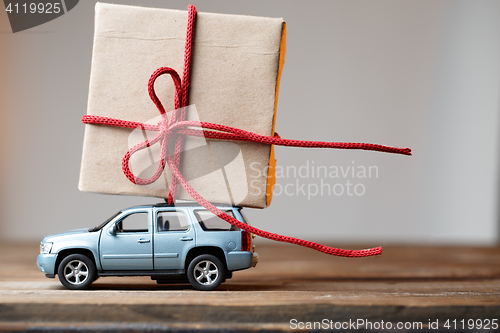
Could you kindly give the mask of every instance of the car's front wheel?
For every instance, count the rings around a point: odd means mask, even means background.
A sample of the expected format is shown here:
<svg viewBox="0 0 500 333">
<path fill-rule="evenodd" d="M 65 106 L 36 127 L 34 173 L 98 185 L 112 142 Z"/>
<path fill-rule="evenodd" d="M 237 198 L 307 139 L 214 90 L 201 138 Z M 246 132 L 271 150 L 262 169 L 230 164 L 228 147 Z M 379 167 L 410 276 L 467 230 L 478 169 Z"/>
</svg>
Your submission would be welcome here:
<svg viewBox="0 0 500 333">
<path fill-rule="evenodd" d="M 91 283 L 95 281 L 97 276 L 95 266 L 92 260 L 86 256 L 81 254 L 73 254 L 64 258 L 61 262 L 58 268 L 58 277 L 63 286 L 69 289 L 78 290 L 87 289 Z"/>
<path fill-rule="evenodd" d="M 201 255 L 193 259 L 189 265 L 187 274 L 189 281 L 194 288 L 198 290 L 207 291 L 213 290 L 219 286 L 223 282 L 224 278 L 225 268 L 222 262 L 216 257 L 212 255 L 206 254 L 205 255 Z"/>
</svg>

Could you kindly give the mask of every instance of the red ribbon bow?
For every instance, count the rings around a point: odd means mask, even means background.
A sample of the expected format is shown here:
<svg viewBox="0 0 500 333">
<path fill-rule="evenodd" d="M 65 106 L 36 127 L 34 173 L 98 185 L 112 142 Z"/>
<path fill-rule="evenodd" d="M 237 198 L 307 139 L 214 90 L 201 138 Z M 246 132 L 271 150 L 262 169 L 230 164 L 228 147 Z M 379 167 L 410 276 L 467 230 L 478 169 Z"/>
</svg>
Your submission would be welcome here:
<svg viewBox="0 0 500 333">
<path fill-rule="evenodd" d="M 145 130 L 158 132 L 151 140 L 147 140 L 138 144 L 127 151 L 122 160 L 122 169 L 126 177 L 133 183 L 139 185 L 151 184 L 159 178 L 165 167 L 166 160 L 172 173 L 172 179 L 168 201 L 169 205 L 174 203 L 178 182 L 194 200 L 211 212 L 234 226 L 261 237 L 308 247 L 327 254 L 348 257 L 362 257 L 380 254 L 382 251 L 382 247 L 360 250 L 346 250 L 325 246 L 317 243 L 267 232 L 253 227 L 241 222 L 220 210 L 206 200 L 191 187 L 179 171 L 181 149 L 183 136 L 186 135 L 224 140 L 243 141 L 274 145 L 297 147 L 321 148 L 356 149 L 372 150 L 407 155 L 411 155 L 411 150 L 407 148 L 399 148 L 363 143 L 352 143 L 309 141 L 282 139 L 276 134 L 272 136 L 266 136 L 223 125 L 194 121 L 185 121 L 189 82 L 190 62 L 196 9 L 191 4 L 188 8 L 188 25 L 186 41 L 183 78 L 182 82 L 176 71 L 167 67 L 158 68 L 152 75 L 148 83 L 149 94 L 162 116 L 162 120 L 156 125 L 127 121 L 105 117 L 86 115 L 82 116 L 82 122 L 86 124 L 97 124 Z M 136 152 L 151 146 L 160 142 L 160 161 L 156 172 L 149 179 L 144 179 L 134 176 L 129 167 L 130 157 Z M 157 78 L 168 73 L 172 78 L 175 88 L 175 108 L 169 120 L 164 109 L 154 90 L 154 84 Z M 173 157 L 168 152 L 168 143 L 173 137 L 175 141 L 175 151 Z M 197 127 L 202 129 L 195 129 L 191 127 Z"/>
</svg>

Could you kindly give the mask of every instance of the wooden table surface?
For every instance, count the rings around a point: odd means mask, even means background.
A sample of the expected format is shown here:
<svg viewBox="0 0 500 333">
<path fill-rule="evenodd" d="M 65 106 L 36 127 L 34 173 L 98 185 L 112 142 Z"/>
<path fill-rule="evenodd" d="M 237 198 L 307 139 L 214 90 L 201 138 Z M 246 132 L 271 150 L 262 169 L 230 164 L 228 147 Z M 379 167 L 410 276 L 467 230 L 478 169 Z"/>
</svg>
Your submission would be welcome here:
<svg viewBox="0 0 500 333">
<path fill-rule="evenodd" d="M 211 293 L 192 290 L 189 285 L 158 285 L 147 277 L 105 277 L 98 280 L 86 291 L 72 291 L 64 289 L 57 279 L 47 279 L 38 270 L 35 263 L 39 244 L 4 244 L 0 246 L 0 331 L 61 331 L 73 329 L 78 331 L 99 332 L 108 330 L 161 332 L 167 330 L 188 331 L 194 328 L 215 331 L 247 330 L 276 331 L 290 330 L 292 319 L 305 325 L 309 322 L 328 320 L 332 323 L 362 320 L 376 322 L 422 322 L 424 328 L 437 321 L 441 327 L 449 320 L 458 322 L 471 319 L 500 319 L 500 247 L 440 247 L 418 246 L 385 246 L 383 255 L 369 258 L 342 258 L 329 256 L 312 250 L 285 244 L 258 244 L 259 263 L 255 268 L 234 273 L 233 278 Z"/>
</svg>

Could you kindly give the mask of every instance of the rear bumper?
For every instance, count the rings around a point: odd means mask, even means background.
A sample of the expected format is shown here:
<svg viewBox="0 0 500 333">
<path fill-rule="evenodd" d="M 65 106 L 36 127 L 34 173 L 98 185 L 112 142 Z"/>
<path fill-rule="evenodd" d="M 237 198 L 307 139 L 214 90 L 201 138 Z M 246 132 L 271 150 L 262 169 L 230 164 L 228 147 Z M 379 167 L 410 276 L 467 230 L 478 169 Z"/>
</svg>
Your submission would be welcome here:
<svg viewBox="0 0 500 333">
<path fill-rule="evenodd" d="M 247 269 L 253 266 L 254 257 L 252 252 L 248 251 L 235 251 L 227 253 L 226 257 L 227 267 L 229 271 L 235 271 L 240 270 Z"/>
<path fill-rule="evenodd" d="M 37 265 L 40 271 L 45 274 L 50 276 L 55 274 L 55 265 L 57 257 L 57 254 L 39 254 L 37 258 Z"/>
</svg>

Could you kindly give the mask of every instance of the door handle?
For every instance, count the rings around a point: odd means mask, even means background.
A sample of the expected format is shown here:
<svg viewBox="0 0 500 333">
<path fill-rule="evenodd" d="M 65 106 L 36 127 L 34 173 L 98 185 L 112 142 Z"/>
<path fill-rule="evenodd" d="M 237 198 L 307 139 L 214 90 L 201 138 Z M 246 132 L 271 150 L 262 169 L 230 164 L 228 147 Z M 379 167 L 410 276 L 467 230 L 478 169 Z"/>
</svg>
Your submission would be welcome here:
<svg viewBox="0 0 500 333">
<path fill-rule="evenodd" d="M 148 243 L 151 241 L 147 239 L 140 239 L 139 238 L 138 243 Z"/>
<path fill-rule="evenodd" d="M 194 238 L 187 237 L 183 237 L 179 239 L 182 241 L 192 241 L 193 239 Z"/>
</svg>

